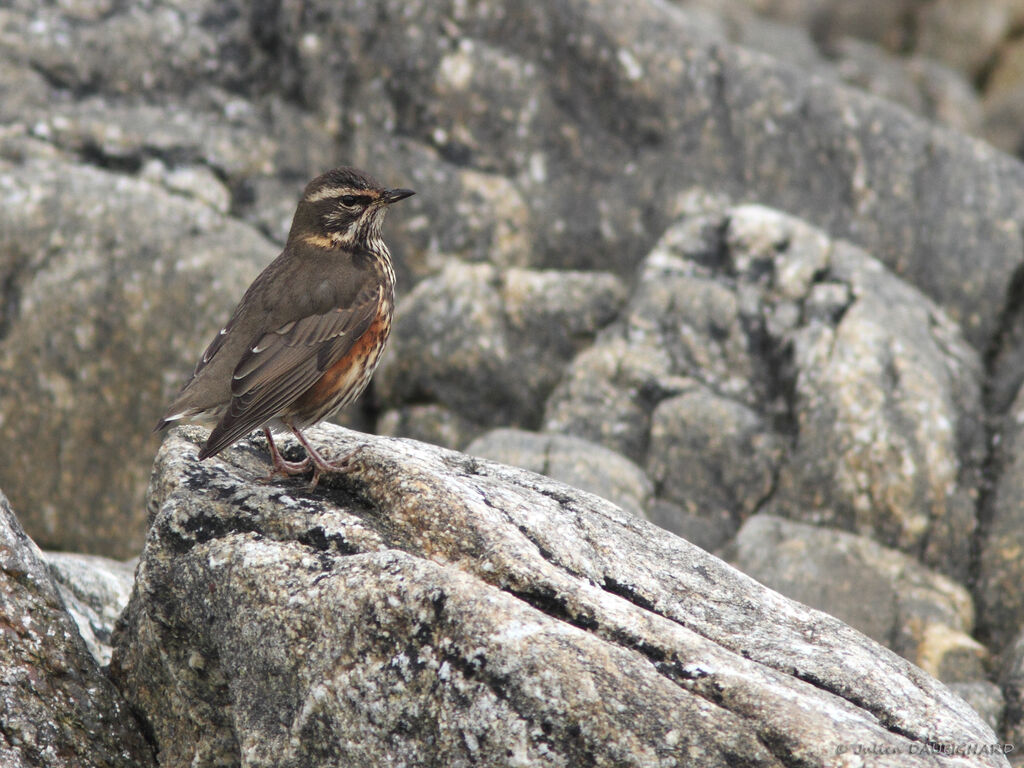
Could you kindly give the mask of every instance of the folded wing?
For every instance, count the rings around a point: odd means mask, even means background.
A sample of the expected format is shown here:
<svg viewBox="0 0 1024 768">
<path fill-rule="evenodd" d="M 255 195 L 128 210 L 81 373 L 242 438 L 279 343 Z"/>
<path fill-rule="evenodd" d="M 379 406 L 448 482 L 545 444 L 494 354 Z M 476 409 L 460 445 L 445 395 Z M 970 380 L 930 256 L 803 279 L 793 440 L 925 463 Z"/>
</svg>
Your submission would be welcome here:
<svg viewBox="0 0 1024 768">
<path fill-rule="evenodd" d="M 200 460 L 214 455 L 247 433 L 266 424 L 317 382 L 324 372 L 344 356 L 371 325 L 376 315 L 381 298 L 380 291 L 362 291 L 352 305 L 293 321 L 265 334 L 254 342 L 241 358 L 233 374 L 231 402 L 199 455 Z"/>
</svg>

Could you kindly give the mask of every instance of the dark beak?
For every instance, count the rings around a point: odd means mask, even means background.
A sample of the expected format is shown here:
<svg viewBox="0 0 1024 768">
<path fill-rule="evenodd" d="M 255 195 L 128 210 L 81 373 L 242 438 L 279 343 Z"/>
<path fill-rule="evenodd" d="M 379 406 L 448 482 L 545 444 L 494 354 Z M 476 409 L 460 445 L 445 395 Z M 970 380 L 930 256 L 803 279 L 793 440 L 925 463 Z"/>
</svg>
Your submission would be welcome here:
<svg viewBox="0 0 1024 768">
<path fill-rule="evenodd" d="M 409 197 L 415 194 L 413 190 L 400 188 L 392 189 L 384 193 L 383 200 L 386 205 L 390 205 Z"/>
</svg>

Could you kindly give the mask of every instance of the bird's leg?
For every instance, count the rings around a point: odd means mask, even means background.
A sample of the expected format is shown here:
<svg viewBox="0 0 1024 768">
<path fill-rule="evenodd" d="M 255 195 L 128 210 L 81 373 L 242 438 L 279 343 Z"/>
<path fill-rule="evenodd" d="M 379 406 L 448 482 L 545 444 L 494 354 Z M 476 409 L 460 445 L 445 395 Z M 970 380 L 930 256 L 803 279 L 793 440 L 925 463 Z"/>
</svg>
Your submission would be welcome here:
<svg viewBox="0 0 1024 768">
<path fill-rule="evenodd" d="M 313 478 L 310 485 L 309 491 L 315 488 L 322 473 L 346 474 L 354 471 L 356 467 L 351 458 L 360 450 L 357 448 L 340 459 L 331 462 L 325 459 L 308 441 L 298 428 L 290 427 L 293 433 L 306 450 L 308 455 L 307 461 L 311 461 L 314 468 Z"/>
<path fill-rule="evenodd" d="M 270 475 L 263 479 L 268 482 L 277 474 L 288 476 L 303 474 L 309 470 L 311 463 L 310 457 L 298 462 L 294 462 L 284 459 L 276 445 L 273 439 L 271 431 L 268 427 L 264 427 L 263 432 L 267 439 L 273 465 L 273 469 Z"/>
</svg>

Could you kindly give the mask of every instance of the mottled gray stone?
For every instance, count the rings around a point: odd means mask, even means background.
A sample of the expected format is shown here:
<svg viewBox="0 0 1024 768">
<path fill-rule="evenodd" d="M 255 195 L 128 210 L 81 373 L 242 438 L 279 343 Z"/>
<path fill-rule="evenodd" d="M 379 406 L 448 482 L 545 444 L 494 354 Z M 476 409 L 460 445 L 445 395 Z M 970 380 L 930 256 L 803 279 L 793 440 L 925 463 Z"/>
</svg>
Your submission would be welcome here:
<svg viewBox="0 0 1024 768">
<path fill-rule="evenodd" d="M 973 78 L 990 62 L 999 46 L 1019 21 L 1021 10 L 1018 0 L 988 0 L 984 2 L 963 2 L 959 0 L 937 0 L 933 2 L 918 2 L 914 0 L 867 0 L 853 4 L 842 0 L 732 0 L 775 18 L 816 30 L 818 35 L 832 39 L 849 36 L 875 42 L 889 51 L 932 56 Z"/>
<path fill-rule="evenodd" d="M 402 292 L 440 272 L 449 258 L 513 267 L 603 270 L 634 284 L 636 268 L 679 213 L 679 199 L 692 192 L 763 202 L 819 226 L 823 237 L 849 237 L 938 303 L 976 349 L 991 349 L 1014 300 L 1005 296 L 1024 247 L 1018 225 L 1024 205 L 1024 174 L 1016 161 L 910 114 L 902 106 L 935 110 L 954 89 L 927 54 L 976 76 L 977 57 L 993 63 L 1017 16 L 1002 0 L 971 4 L 979 13 L 958 10 L 957 3 L 831 4 L 835 34 L 807 41 L 804 31 L 759 19 L 740 3 L 670 3 L 557 0 L 535 7 L 408 0 L 286 3 L 189 0 L 128 4 L 86 0 L 46 5 L 16 0 L 0 8 L 0 156 L 54 190 L 45 205 L 79 213 L 53 227 L 70 246 L 23 236 L 18 199 L 3 199 L 12 220 L 5 227 L 28 251 L 72 258 L 79 226 L 89 253 L 105 251 L 101 231 L 119 246 L 130 239 L 156 263 L 188 258 L 206 247 L 189 235 L 189 223 L 222 211 L 249 224 L 224 241 L 227 261 L 262 262 L 263 238 L 282 240 L 297 192 L 317 171 L 344 162 L 365 167 L 385 181 L 419 190 L 388 225 Z M 153 445 L 131 437 L 123 453 L 112 436 L 127 436 L 107 398 L 70 374 L 58 382 L 44 369 L 41 382 L 17 381 L 32 402 L 71 401 L 81 413 L 103 412 L 103 425 L 34 424 L 49 448 L 40 465 L 61 465 L 35 496 L 19 488 L 22 465 L 1 479 L 43 543 L 55 546 L 56 511 L 80 485 L 88 506 L 112 509 L 137 496 Z M 575 378 L 563 381 L 564 363 L 588 343 L 585 337 L 557 365 L 517 365 L 516 377 L 527 388 L 494 409 L 484 427 L 505 426 L 508 413 L 524 413 L 530 427 L 571 424 L 572 432 L 646 462 L 646 419 L 663 392 L 644 390 L 645 402 L 631 414 L 629 382 L 604 391 Z M 722 331 L 723 339 L 673 339 L 672 354 L 694 354 L 691 368 L 731 388 L 747 363 L 763 364 L 758 333 L 739 333 L 728 312 L 744 314 L 746 296 L 729 294 L 729 264 L 717 275 L 686 275 L 692 300 L 672 311 L 688 330 Z M 142 359 L 153 375 L 180 382 L 208 334 L 236 298 L 234 269 L 223 265 L 217 301 L 174 311 L 187 316 L 189 355 L 158 359 L 140 348 L 127 349 L 109 364 L 114 379 Z M 887 82 L 899 105 L 836 84 L 837 77 L 881 88 L 881 71 L 897 71 L 850 36 L 913 53 L 903 80 Z M 724 245 L 711 217 L 690 220 L 688 256 L 711 269 Z M 611 428 L 589 424 L 595 412 L 546 395 L 573 387 L 597 404 L 604 393 L 614 398 Z M 128 183 L 121 191 L 90 183 L 75 200 L 63 200 L 61 178 L 84 174 L 87 166 Z M 995 349 L 992 358 L 1003 402 L 1010 402 L 1021 378 L 1018 357 Z M 370 418 L 392 409 L 436 403 L 460 412 L 465 398 L 444 381 L 445 401 L 382 400 L 367 410 Z M 742 401 L 775 423 L 781 397 L 743 386 Z M 763 320 L 768 331 L 794 323 L 807 299 L 800 295 Z M 8 262 L 23 263 L 25 254 L 4 255 L 4 307 L 20 307 Z M 83 466 L 81 440 L 68 432 L 100 439 L 100 465 Z M 115 208 L 96 225 L 80 220 L 89 200 Z M 808 307 L 841 307 L 845 300 L 815 286 Z M 732 44 L 759 39 L 785 62 Z M 148 425 L 160 405 L 126 406 Z M 150 216 L 120 215 L 126 193 Z M 747 382 L 780 382 L 767 368 L 754 369 Z M 116 554 L 137 550 L 140 529 L 125 526 L 132 540 Z M 0 345 L 7 345 L 10 309 L 0 322 Z M 116 502 L 100 497 L 99 483 L 118 489 Z M 807 4 L 789 18 L 811 22 Z M 152 198 L 140 177 L 165 194 Z M 754 342 L 747 358 L 737 341 Z"/>
<path fill-rule="evenodd" d="M 993 730 L 998 732 L 1003 728 L 1006 705 L 1006 701 L 999 686 L 987 680 L 977 680 L 968 682 L 951 682 L 947 684 L 950 689 L 966 701 Z"/>
<path fill-rule="evenodd" d="M 155 765 L 153 752 L 126 702 L 102 672 L 78 632 L 75 621 L 68 614 L 41 552 L 21 528 L 6 498 L 0 492 L 0 628 L 0 743 L 0 764 L 7 768 L 142 768 Z"/>
<path fill-rule="evenodd" d="M 126 8 L 117 13 L 117 4 L 106 2 L 74 2 L 66 5 L 42 6 L 29 0 L 13 0 L 4 6 L 9 25 L 0 48 L 8 58 L 27 61 L 53 83 L 72 92 L 89 92 L 101 87 L 105 93 L 121 95 L 160 90 L 179 96 L 214 70 L 223 41 L 218 45 L 214 20 L 209 18 L 206 25 L 200 23 L 200 15 L 210 6 L 195 0 Z M 112 41 L 116 41 L 116 55 L 112 55 Z"/>
<path fill-rule="evenodd" d="M 375 421 L 374 430 L 377 434 L 406 437 L 453 449 L 463 448 L 486 429 L 439 404 L 427 404 L 421 405 L 411 404 L 406 406 L 387 410 Z"/>
<path fill-rule="evenodd" d="M 745 322 L 743 298 L 730 282 L 700 269 L 691 262 L 669 255 L 673 249 L 676 231 L 673 227 L 656 246 L 640 270 L 637 286 L 624 313 L 621 334 L 632 344 L 665 351 L 672 373 L 696 378 L 710 388 L 727 395 L 750 399 L 754 397 L 756 363 Z"/>
<path fill-rule="evenodd" d="M 646 516 L 650 521 L 683 538 L 695 545 L 709 552 L 714 552 L 720 548 L 735 535 L 739 525 L 730 512 L 722 512 L 717 517 L 691 512 L 679 505 L 656 497 L 651 503 Z"/>
<path fill-rule="evenodd" d="M 645 460 L 650 427 L 650 412 L 659 397 L 663 381 L 669 377 L 670 367 L 664 351 L 652 346 L 631 343 L 624 339 L 600 340 L 576 357 L 546 402 L 542 425 L 545 432 L 571 434 L 605 446 L 639 463 Z"/>
<path fill-rule="evenodd" d="M 827 243 L 818 252 L 823 261 L 811 272 L 812 262 L 790 261 L 787 248 L 806 225 L 765 209 L 745 206 L 732 212 L 728 237 L 738 252 L 777 282 L 776 291 L 810 294 L 815 306 L 846 298 L 829 312 L 817 311 L 787 329 L 788 321 L 775 323 L 792 346 L 791 416 L 795 442 L 779 473 L 778 486 L 766 509 L 780 514 L 869 534 L 883 543 L 917 555 L 926 564 L 951 575 L 966 576 L 970 558 L 970 533 L 976 525 L 976 505 L 986 447 L 980 390 L 981 362 L 952 322 L 924 295 L 895 277 L 864 252 L 844 242 Z M 775 243 L 760 251 L 755 242 Z"/>
<path fill-rule="evenodd" d="M 857 242 L 937 301 L 962 327 L 971 343 L 983 347 L 997 326 L 1005 288 L 1023 248 L 1016 222 L 1024 205 L 1024 173 L 1017 163 L 984 145 L 927 122 L 894 105 L 744 49 L 706 38 L 682 8 L 673 4 L 561 1 L 519 14 L 483 4 L 395 0 L 380 4 L 318 2 L 296 9 L 283 5 L 246 6 L 232 32 L 247 31 L 246 23 L 275 31 L 274 45 L 260 49 L 255 83 L 274 91 L 292 83 L 310 108 L 335 125 L 361 161 L 416 145 L 455 165 L 511 178 L 530 215 L 531 266 L 631 271 L 672 217 L 667 204 L 679 190 L 698 185 L 772 205 Z M 873 4 L 869 12 L 852 15 L 872 30 L 903 30 L 904 15 Z M 446 196 L 435 208 L 457 217 L 458 207 Z"/>
<path fill-rule="evenodd" d="M 616 277 L 602 273 L 519 270 L 498 271 L 494 266 L 450 263 L 439 276 L 422 281 L 397 308 L 390 353 L 382 362 L 377 378 L 377 393 L 391 405 L 429 401 L 438 402 L 480 425 L 536 425 L 546 396 L 558 381 L 565 363 L 616 315 L 625 297 L 625 289 Z"/>
<path fill-rule="evenodd" d="M 202 114 L 198 120 L 195 113 L 149 104 L 112 104 L 107 98 L 91 97 L 22 116 L 32 119 L 30 130 L 33 135 L 79 155 L 93 155 L 109 168 L 143 171 L 145 162 L 155 160 L 164 164 L 171 162 L 180 175 L 192 165 L 215 169 L 226 177 L 234 179 L 267 172 L 278 148 L 274 139 L 260 132 L 261 123 L 252 112 L 243 112 L 246 118 L 230 120 L 218 115 Z M 188 196 L 202 199 L 204 195 L 180 189 Z"/>
<path fill-rule="evenodd" d="M 652 493 L 651 483 L 641 468 L 618 453 L 580 438 L 566 435 L 536 433 L 507 428 L 489 431 L 471 443 L 464 450 L 469 454 L 524 468 L 597 495 L 636 515 L 643 517 Z"/>
<path fill-rule="evenodd" d="M 689 514 L 709 517 L 713 519 L 732 518 L 737 524 L 755 512 L 774 490 L 775 474 L 784 454 L 784 444 L 779 435 L 768 427 L 760 415 L 745 405 L 715 394 L 704 387 L 695 386 L 692 391 L 661 401 L 652 414 L 647 468 L 658 496 L 680 505 Z"/>
<path fill-rule="evenodd" d="M 758 509 L 865 533 L 953 576 L 966 577 L 986 446 L 980 387 L 982 362 L 941 309 L 864 252 L 784 213 L 753 205 L 709 209 L 683 202 L 686 213 L 666 231 L 644 262 L 624 311 L 575 359 L 545 405 L 543 431 L 576 435 L 617 451 L 646 467 L 658 497 L 692 514 L 740 522 Z"/>
<path fill-rule="evenodd" d="M 1024 633 L 1020 633 L 1004 646 L 997 671 L 997 680 L 1006 703 L 1002 733 L 1008 742 L 1016 744 L 1024 743 Z"/>
<path fill-rule="evenodd" d="M 49 89 L 45 77 L 26 63 L 12 60 L 3 55 L 0 59 L 0 92 L 4 96 L 0 101 L 0 119 L 6 126 L 22 120 L 36 111 L 44 109 L 48 102 Z M 9 128 L 4 134 L 10 133 Z"/>
<path fill-rule="evenodd" d="M 1018 37 L 1006 41 L 998 55 L 991 63 L 991 70 L 986 76 L 984 98 L 984 122 L 982 132 L 986 140 L 1005 151 L 1019 155 L 1024 149 L 1024 108 L 1021 103 L 1024 90 L 1024 42 Z"/>
<path fill-rule="evenodd" d="M 52 578 L 68 612 L 74 620 L 81 636 L 92 655 L 101 667 L 109 664 L 111 653 L 110 638 L 118 618 L 126 606 L 133 586 L 135 561 L 124 562 L 98 556 L 45 551 L 44 556 Z"/>
<path fill-rule="evenodd" d="M 963 74 L 940 63 L 935 59 L 919 55 L 909 58 L 898 58 L 887 55 L 878 46 L 847 38 L 834 43 L 830 52 L 837 58 L 833 63 L 835 71 L 844 83 L 855 86 L 967 134 L 978 134 L 982 121 L 982 109 L 980 101 L 970 82 Z"/>
<path fill-rule="evenodd" d="M 165 764 L 220 765 L 484 764 L 493 765 L 641 765 L 699 760 L 701 765 L 836 765 L 837 745 L 879 744 L 871 766 L 958 765 L 959 759 L 919 749 L 927 742 L 995 743 L 995 736 L 966 703 L 920 670 L 833 618 L 786 599 L 678 538 L 599 499 L 532 473 L 409 441 L 358 435 L 330 425 L 310 431 L 310 438 L 330 456 L 361 447 L 355 473 L 325 478 L 312 494 L 301 481 L 254 484 L 267 470 L 264 442 L 241 443 L 202 465 L 194 457 L 205 432 L 191 428 L 172 431 L 157 458 L 149 504 L 155 518 L 111 667 L 116 682 L 151 725 Z M 1007 765 L 1002 755 L 980 755 L 978 765 Z"/>
<path fill-rule="evenodd" d="M 917 10 L 916 50 L 941 60 L 975 77 L 982 75 L 985 68 L 989 66 L 996 51 L 1002 42 L 1013 35 L 1013 27 L 1019 24 L 1024 11 L 1017 0 L 992 0 L 966 3 L 955 0 L 937 0 L 929 3 L 922 3 Z"/>
<path fill-rule="evenodd" d="M 1006 152 L 1020 155 L 1022 149 L 1021 44 L 1017 31 L 1024 17 L 1024 8 L 1018 0 L 943 0 L 936 2 L 812 2 L 733 0 L 726 3 L 696 2 L 702 12 L 710 3 L 710 14 L 722 21 L 704 37 L 738 42 L 825 78 L 833 77 L 961 131 L 977 135 Z"/>
<path fill-rule="evenodd" d="M 998 648 L 1010 641 L 1024 629 L 1024 595 L 1019 587 L 1024 581 L 1024 448 L 1024 389 L 1018 393 L 1012 406 L 1003 417 L 996 452 L 997 479 L 990 501 L 989 519 L 979 558 L 979 582 L 977 590 L 980 623 Z"/>
<path fill-rule="evenodd" d="M 920 115 L 967 133 L 977 133 L 981 127 L 982 109 L 980 99 L 967 74 L 925 55 L 888 51 L 878 43 L 846 35 L 839 29 L 821 30 L 821 21 L 809 23 L 809 28 L 759 16 L 732 13 L 726 38 L 750 48 L 767 53 L 774 58 L 825 78 L 831 78 L 902 106 Z"/>
<path fill-rule="evenodd" d="M 423 246 L 446 236 L 477 200 L 499 217 L 481 221 L 477 258 L 496 243 L 500 258 L 536 265 L 630 270 L 671 216 L 663 204 L 681 186 L 700 184 L 768 202 L 857 241 L 919 285 L 962 323 L 971 341 L 982 345 L 996 325 L 1003 287 L 1020 253 L 1020 236 L 1011 225 L 1021 205 L 1022 177 L 1015 164 L 964 139 L 907 115 L 901 107 L 837 86 L 833 81 L 724 43 L 707 8 L 648 3 L 627 9 L 616 3 L 564 0 L 531 13 L 509 14 L 486 3 L 470 7 L 457 3 L 316 3 L 298 8 L 277 4 L 190 3 L 158 4 L 121 12 L 71 14 L 57 6 L 42 13 L 22 2 L 10 10 L 1 53 L 46 75 L 35 89 L 89 94 L 119 109 L 142 109 L 179 96 L 206 113 L 199 135 L 213 125 L 218 112 L 246 129 L 263 120 L 272 150 L 264 174 L 278 168 L 296 183 L 341 150 L 360 163 L 398 155 L 428 166 L 423 185 L 447 190 L 444 198 L 418 209 L 429 223 L 415 240 Z M 1003 3 L 987 2 L 979 14 L 951 11 L 949 2 L 931 14 L 872 3 L 866 11 L 832 3 L 839 38 L 852 35 L 902 47 L 908 20 L 919 19 L 920 53 L 938 56 L 962 49 L 989 62 L 995 44 L 1015 22 Z M 456 168 L 493 178 L 447 186 Z M 739 16 L 727 10 L 719 24 L 726 34 Z M 975 253 L 976 273 L 958 256 L 966 250 Z M 243 192 L 250 178 L 233 178 Z"/>
<path fill-rule="evenodd" d="M 731 563 L 759 581 L 789 597 L 836 616 L 894 650 L 938 678 L 950 682 L 985 680 L 986 650 L 969 635 L 973 629 L 974 607 L 967 589 L 937 573 L 924 568 L 913 559 L 860 536 L 759 514 L 747 521 L 740 530 L 728 554 Z"/>
<path fill-rule="evenodd" d="M 693 210 L 666 231 L 643 264 L 624 312 L 573 363 L 546 402 L 543 430 L 577 435 L 620 452 L 647 468 L 659 497 L 711 518 L 731 517 L 737 524 L 761 507 L 781 515 L 866 533 L 947 573 L 964 577 L 970 565 L 970 540 L 986 447 L 980 388 L 981 360 L 939 308 L 864 252 L 778 211 L 747 205 L 702 215 Z"/>
<path fill-rule="evenodd" d="M 145 533 L 140 504 L 149 474 L 149 459 L 159 440 L 149 433 L 168 397 L 184 382 L 196 359 L 261 266 L 275 255 L 274 247 L 255 232 L 206 206 L 134 178 L 61 162 L 36 160 L 0 166 L 0 283 L 3 287 L 4 313 L 0 329 L 0 417 L 6 438 L 0 445 L 0 480 L 17 508 L 24 510 L 22 521 L 32 536 L 45 547 L 95 552 L 123 558 L 138 554 Z"/>
</svg>

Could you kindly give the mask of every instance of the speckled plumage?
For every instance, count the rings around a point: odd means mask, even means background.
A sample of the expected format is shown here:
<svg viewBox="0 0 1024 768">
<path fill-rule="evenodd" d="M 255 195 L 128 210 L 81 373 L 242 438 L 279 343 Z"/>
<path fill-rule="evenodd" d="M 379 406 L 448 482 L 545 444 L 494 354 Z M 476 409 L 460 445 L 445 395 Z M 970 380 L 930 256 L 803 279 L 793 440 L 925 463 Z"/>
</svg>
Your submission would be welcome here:
<svg viewBox="0 0 1024 768">
<path fill-rule="evenodd" d="M 178 419 L 213 423 L 214 427 L 199 457 L 211 457 L 256 428 L 266 428 L 276 469 L 288 473 L 306 470 L 311 459 L 315 469 L 314 481 L 321 470 L 342 468 L 324 462 L 308 445 L 299 430 L 321 420 L 358 397 L 366 387 L 378 363 L 390 331 L 393 310 L 395 277 L 389 250 L 380 236 L 386 207 L 414 193 L 407 189 L 385 189 L 370 177 L 354 169 L 342 168 L 323 174 L 308 185 L 298 205 L 284 250 L 250 285 L 230 320 L 206 348 L 193 374 L 156 427 L 159 431 Z M 292 430 L 311 454 L 309 460 L 295 464 L 283 461 L 274 447 L 269 428 Z"/>
</svg>

